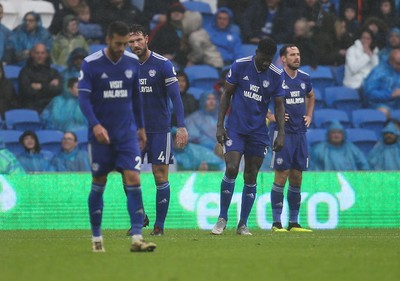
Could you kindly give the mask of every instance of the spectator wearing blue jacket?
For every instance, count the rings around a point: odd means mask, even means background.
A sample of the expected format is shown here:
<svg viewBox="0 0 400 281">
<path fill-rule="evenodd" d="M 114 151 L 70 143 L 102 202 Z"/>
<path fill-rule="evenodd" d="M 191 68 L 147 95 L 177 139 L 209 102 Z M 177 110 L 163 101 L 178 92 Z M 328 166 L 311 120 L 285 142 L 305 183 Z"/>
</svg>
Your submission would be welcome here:
<svg viewBox="0 0 400 281">
<path fill-rule="evenodd" d="M 333 121 L 327 131 L 327 140 L 316 145 L 311 157 L 310 169 L 318 171 L 342 171 L 365 170 L 369 170 L 369 166 L 367 160 L 362 151 L 351 142 L 347 140 L 344 128 L 338 121 Z"/>
<path fill-rule="evenodd" d="M 45 44 L 47 50 L 50 50 L 52 46 L 52 39 L 51 35 L 46 28 L 42 26 L 41 16 L 36 13 L 31 11 L 25 14 L 23 18 L 22 23 L 13 30 L 9 38 L 8 44 L 12 51 L 12 56 L 11 62 L 18 65 L 23 66 L 29 58 L 30 52 L 33 47 L 39 43 Z"/>
<path fill-rule="evenodd" d="M 88 153 L 85 151 L 80 149 L 78 145 L 78 140 L 76 134 L 69 131 L 64 133 L 61 145 L 61 151 L 52 158 L 51 163 L 54 167 L 56 171 L 61 172 L 69 172 L 90 171 L 90 167 Z"/>
<path fill-rule="evenodd" d="M 233 63 L 236 59 L 243 57 L 242 42 L 239 27 L 234 24 L 233 19 L 233 14 L 231 10 L 225 7 L 223 7 L 218 9 L 214 16 L 214 20 L 204 27 L 209 34 L 212 42 L 216 47 L 221 55 L 225 65 L 229 65 Z"/>
<path fill-rule="evenodd" d="M 79 74 L 81 69 L 81 65 L 84 58 L 89 54 L 87 50 L 83 48 L 79 47 L 73 50 L 70 54 L 67 61 L 67 67 L 63 70 L 61 74 L 64 82 L 64 87 L 66 88 L 67 87 L 67 83 L 70 78 L 79 78 Z"/>
<path fill-rule="evenodd" d="M 201 95 L 199 102 L 199 109 L 188 116 L 185 121 L 189 136 L 189 142 L 195 143 L 208 148 L 208 149 L 213 150 L 217 142 L 216 139 L 216 132 L 218 116 L 218 100 L 214 92 L 206 92 Z"/>
<path fill-rule="evenodd" d="M 4 144 L 3 138 L 4 137 L 0 136 L 0 175 L 7 174 L 5 175 L 16 174 L 25 174 L 25 170 L 16 158 L 13 153 L 6 148 Z"/>
<path fill-rule="evenodd" d="M 400 132 L 394 123 L 390 122 L 385 127 L 382 131 L 382 138 L 373 148 L 368 154 L 368 158 L 369 164 L 372 170 L 392 170 L 390 171 L 400 170 L 400 141 L 399 143 L 400 136 Z"/>
<path fill-rule="evenodd" d="M 393 49 L 390 53 L 389 58 L 387 62 L 383 62 L 374 68 L 364 81 L 364 93 L 368 107 L 377 109 L 385 113 L 389 118 L 391 110 L 400 108 L 400 49 Z"/>
<path fill-rule="evenodd" d="M 0 4 L 0 62 L 3 61 L 3 57 L 5 53 L 6 49 L 6 45 L 9 35 L 10 37 L 11 32 L 6 26 L 1 23 L 1 22 L 3 15 L 3 7 L 1 3 Z"/>
<path fill-rule="evenodd" d="M 41 151 L 41 149 L 38 138 L 35 132 L 31 131 L 26 131 L 20 136 L 19 141 L 24 148 L 24 152 L 20 153 L 17 157 L 18 160 L 24 168 L 26 172 L 43 172 L 54 171 L 54 167 L 50 163 L 49 161 Z"/>
</svg>

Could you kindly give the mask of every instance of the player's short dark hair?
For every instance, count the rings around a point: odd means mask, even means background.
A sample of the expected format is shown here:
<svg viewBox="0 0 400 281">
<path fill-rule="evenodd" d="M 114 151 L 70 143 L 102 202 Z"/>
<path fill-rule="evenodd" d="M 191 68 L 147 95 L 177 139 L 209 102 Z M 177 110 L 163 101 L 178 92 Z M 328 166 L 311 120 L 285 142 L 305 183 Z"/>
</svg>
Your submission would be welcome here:
<svg viewBox="0 0 400 281">
<path fill-rule="evenodd" d="M 148 35 L 148 33 L 147 29 L 143 26 L 139 24 L 135 24 L 131 25 L 129 32 L 132 34 L 140 34 L 140 32 L 144 36 Z"/>
<path fill-rule="evenodd" d="M 78 82 L 78 78 L 74 77 L 73 77 L 69 79 L 68 78 L 67 84 L 67 88 L 71 88 L 75 85 L 74 84 Z"/>
<path fill-rule="evenodd" d="M 113 21 L 108 27 L 107 32 L 107 36 L 111 38 L 115 34 L 122 36 L 125 36 L 129 34 L 129 28 L 127 24 L 121 21 Z"/>
<path fill-rule="evenodd" d="M 276 53 L 277 49 L 277 45 L 275 41 L 272 39 L 268 37 L 259 41 L 257 48 L 257 50 L 268 56 L 272 56 Z"/>
<path fill-rule="evenodd" d="M 299 48 L 294 44 L 286 44 L 282 46 L 279 52 L 280 57 L 285 56 L 287 53 L 287 49 L 290 48 Z"/>
</svg>

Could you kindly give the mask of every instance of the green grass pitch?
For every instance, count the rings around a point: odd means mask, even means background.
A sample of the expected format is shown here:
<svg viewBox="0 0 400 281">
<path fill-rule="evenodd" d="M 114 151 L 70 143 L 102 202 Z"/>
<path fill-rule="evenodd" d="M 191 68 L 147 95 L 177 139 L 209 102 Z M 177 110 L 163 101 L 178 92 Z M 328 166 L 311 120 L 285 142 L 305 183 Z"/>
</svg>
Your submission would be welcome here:
<svg viewBox="0 0 400 281">
<path fill-rule="evenodd" d="M 278 281 L 282 280 L 309 281 L 319 280 L 362 281 L 374 280 L 385 281 L 400 280 L 400 229 L 358 229 L 318 230 L 311 233 L 275 233 L 263 230 L 253 230 L 253 236 L 243 237 L 236 235 L 233 229 L 227 229 L 222 236 L 214 236 L 203 230 L 166 230 L 164 237 L 149 237 L 150 230 L 144 229 L 145 239 L 156 243 L 158 248 L 152 253 L 129 253 L 130 238 L 125 235 L 125 230 L 103 230 L 106 253 L 91 253 L 90 230 L 24 231 L 0 231 L 0 281 L 47 281 L 100 281 L 104 280 L 117 281 L 145 281 L 149 280 L 172 281 L 222 280 L 226 281 L 239 280 L 269 280 Z"/>
</svg>

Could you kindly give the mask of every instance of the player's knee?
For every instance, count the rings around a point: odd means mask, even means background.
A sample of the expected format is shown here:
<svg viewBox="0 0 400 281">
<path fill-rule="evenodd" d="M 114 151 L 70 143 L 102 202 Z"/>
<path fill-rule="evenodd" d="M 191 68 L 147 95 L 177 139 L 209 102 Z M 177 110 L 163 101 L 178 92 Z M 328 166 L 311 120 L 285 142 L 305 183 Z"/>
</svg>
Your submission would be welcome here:
<svg viewBox="0 0 400 281">
<path fill-rule="evenodd" d="M 229 178 L 236 178 L 238 173 L 239 167 L 237 165 L 229 163 L 227 163 L 226 166 L 226 173 L 228 177 L 229 175 Z"/>
</svg>

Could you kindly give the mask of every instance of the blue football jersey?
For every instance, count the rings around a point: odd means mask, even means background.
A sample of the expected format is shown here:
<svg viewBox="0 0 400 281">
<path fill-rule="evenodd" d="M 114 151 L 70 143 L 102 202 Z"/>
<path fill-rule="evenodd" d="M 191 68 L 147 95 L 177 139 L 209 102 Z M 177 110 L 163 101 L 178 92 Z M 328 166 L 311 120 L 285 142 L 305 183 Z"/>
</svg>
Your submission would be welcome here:
<svg viewBox="0 0 400 281">
<path fill-rule="evenodd" d="M 283 83 L 282 71 L 273 64 L 265 71 L 261 72 L 257 70 L 254 60 L 254 56 L 238 59 L 233 63 L 226 77 L 227 82 L 236 86 L 236 89 L 232 97 L 231 108 L 226 124 L 226 128 L 242 134 L 258 133 L 264 135 L 268 135 L 268 129 L 266 123 L 266 117 L 270 100 L 276 97 L 283 97 L 285 94 L 282 87 Z"/>
<path fill-rule="evenodd" d="M 296 76 L 292 78 L 283 70 L 285 82 L 284 88 L 285 90 L 285 111 L 289 116 L 289 120 L 285 124 L 285 132 L 290 133 L 304 133 L 308 130 L 305 124 L 304 117 L 306 114 L 306 95 L 311 92 L 312 88 L 311 80 L 309 74 L 306 73 L 298 69 Z"/>
<path fill-rule="evenodd" d="M 134 54 L 126 51 L 119 61 L 113 63 L 105 54 L 103 49 L 90 55 L 83 60 L 78 85 L 79 91 L 79 95 L 89 94 L 93 111 L 98 121 L 108 132 L 111 142 L 122 141 L 130 137 L 131 134 L 136 134 L 137 128 L 133 112 L 133 95 L 140 95 L 139 88 L 139 63 Z M 92 128 L 95 124 L 90 124 L 89 136 L 90 140 L 94 139 Z"/>
<path fill-rule="evenodd" d="M 167 87 L 177 82 L 176 73 L 172 64 L 168 59 L 154 52 L 152 52 L 147 60 L 140 64 L 140 91 L 142 95 L 145 126 L 148 133 L 157 133 L 170 132 L 171 116 L 170 100 L 167 91 Z"/>
</svg>

